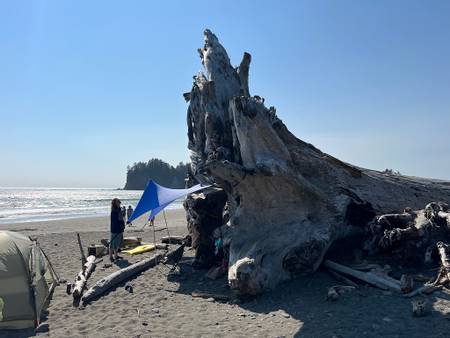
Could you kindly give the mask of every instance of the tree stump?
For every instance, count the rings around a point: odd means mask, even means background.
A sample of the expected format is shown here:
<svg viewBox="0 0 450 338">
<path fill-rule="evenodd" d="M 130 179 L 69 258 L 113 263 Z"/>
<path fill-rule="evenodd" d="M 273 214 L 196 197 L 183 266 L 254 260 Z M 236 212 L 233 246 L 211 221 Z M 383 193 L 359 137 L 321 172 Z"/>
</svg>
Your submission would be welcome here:
<svg viewBox="0 0 450 338">
<path fill-rule="evenodd" d="M 223 211 L 227 198 L 227 194 L 221 189 L 216 189 L 212 188 L 197 194 L 192 194 L 187 197 L 184 204 L 187 214 L 188 229 L 192 242 L 192 247 L 196 250 L 194 266 L 205 268 L 211 267 L 214 261 L 215 255 L 215 250 L 213 234 L 215 229 L 223 225 Z"/>
<path fill-rule="evenodd" d="M 204 30 L 205 43 L 199 52 L 205 72 L 195 76 L 191 92 L 184 95 L 189 104 L 187 115 L 188 133 L 191 156 L 192 170 L 197 179 L 203 182 L 214 183 L 224 189 L 228 199 L 232 236 L 228 276 L 230 286 L 242 294 L 257 294 L 289 278 L 315 271 L 332 243 L 337 239 L 342 238 L 367 225 L 375 215 L 401 211 L 405 205 L 416 209 L 431 201 L 450 201 L 450 182 L 412 177 L 361 168 L 344 162 L 295 137 L 277 116 L 275 107 L 264 107 L 264 99 L 258 96 L 250 96 L 248 76 L 251 57 L 247 52 L 238 68 L 233 67 L 225 50 L 211 30 Z"/>
</svg>

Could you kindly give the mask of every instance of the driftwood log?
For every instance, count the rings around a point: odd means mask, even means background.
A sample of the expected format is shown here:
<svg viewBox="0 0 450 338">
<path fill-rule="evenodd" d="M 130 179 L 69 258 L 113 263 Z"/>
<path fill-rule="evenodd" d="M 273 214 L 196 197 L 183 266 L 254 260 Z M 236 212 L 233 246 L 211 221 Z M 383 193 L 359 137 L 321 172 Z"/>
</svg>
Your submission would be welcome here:
<svg viewBox="0 0 450 338">
<path fill-rule="evenodd" d="M 96 257 L 93 255 L 91 255 L 86 258 L 86 262 L 81 270 L 76 277 L 75 280 L 72 293 L 74 300 L 76 300 L 80 298 L 86 285 L 88 279 L 92 273 L 95 269 L 96 265 Z"/>
<path fill-rule="evenodd" d="M 334 262 L 329 260 L 324 260 L 323 265 L 327 268 L 346 275 L 351 276 L 367 283 L 375 286 L 384 290 L 390 290 L 398 292 L 402 291 L 400 282 L 388 276 L 373 272 L 364 272 L 356 270 Z"/>
<path fill-rule="evenodd" d="M 369 238 L 364 244 L 365 249 L 372 254 L 376 253 L 380 251 L 387 253 L 401 264 L 414 264 L 421 263 L 432 264 L 434 260 L 433 258 L 438 256 L 438 247 L 436 244 L 441 241 L 445 241 L 450 239 L 450 220 L 447 213 L 448 207 L 445 203 L 437 202 L 431 202 L 426 205 L 424 209 L 418 210 L 414 210 L 407 208 L 401 213 L 396 214 L 392 213 L 379 216 L 369 225 Z"/>
<path fill-rule="evenodd" d="M 91 288 L 87 290 L 82 298 L 84 303 L 88 302 L 93 299 L 98 297 L 104 293 L 111 288 L 122 282 L 131 278 L 141 272 L 145 270 L 158 264 L 163 256 L 162 254 L 156 254 L 149 258 L 148 258 L 117 271 L 107 276 L 95 283 Z"/>
<path fill-rule="evenodd" d="M 211 30 L 204 30 L 204 46 L 199 52 L 205 72 L 195 76 L 192 91 L 183 95 L 189 103 L 187 114 L 188 134 L 193 175 L 202 182 L 215 183 L 227 193 L 230 216 L 229 225 L 233 232 L 231 244 L 228 277 L 230 286 L 242 294 L 257 294 L 288 278 L 316 271 L 332 242 L 367 226 L 376 214 L 397 212 L 407 206 L 418 208 L 431 201 L 450 201 L 450 182 L 412 177 L 361 168 L 344 162 L 295 137 L 277 116 L 275 107 L 265 108 L 263 98 L 250 95 L 248 76 L 251 56 L 246 52 L 238 68 L 233 67 L 225 50 Z"/>
</svg>

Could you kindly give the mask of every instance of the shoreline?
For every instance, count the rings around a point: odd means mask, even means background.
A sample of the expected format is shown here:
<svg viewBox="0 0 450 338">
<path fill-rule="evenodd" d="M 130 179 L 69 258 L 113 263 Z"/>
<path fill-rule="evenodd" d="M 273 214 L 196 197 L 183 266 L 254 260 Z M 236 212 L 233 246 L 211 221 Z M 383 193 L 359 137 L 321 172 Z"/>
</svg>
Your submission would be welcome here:
<svg viewBox="0 0 450 338">
<path fill-rule="evenodd" d="M 17 232 L 21 232 L 28 235 L 32 234 L 35 235 L 59 233 L 84 232 L 109 232 L 109 215 L 103 216 L 92 216 L 68 218 L 57 220 L 43 220 L 0 224 L 0 230 L 7 230 Z M 169 228 L 184 226 L 187 233 L 185 210 L 183 209 L 167 209 L 166 213 Z M 138 230 L 144 226 L 146 222 L 146 218 L 141 216 L 141 219 L 135 220 L 132 227 L 128 226 L 124 230 L 132 232 Z M 162 214 L 155 217 L 155 228 L 165 227 L 164 219 Z"/>
</svg>

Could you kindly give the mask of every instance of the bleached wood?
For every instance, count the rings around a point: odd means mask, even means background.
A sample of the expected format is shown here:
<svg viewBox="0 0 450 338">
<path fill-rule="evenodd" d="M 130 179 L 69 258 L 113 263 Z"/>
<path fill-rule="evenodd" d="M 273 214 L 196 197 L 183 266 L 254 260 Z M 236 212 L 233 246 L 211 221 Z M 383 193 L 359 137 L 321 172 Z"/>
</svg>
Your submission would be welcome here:
<svg viewBox="0 0 450 338">
<path fill-rule="evenodd" d="M 331 261 L 326 259 L 323 263 L 325 267 L 331 269 L 340 273 L 345 274 L 366 282 L 370 284 L 385 290 L 392 290 L 397 292 L 401 292 L 400 282 L 386 276 L 371 272 L 362 272 Z"/>
<path fill-rule="evenodd" d="M 284 280 L 316 270 L 330 246 L 336 239 L 343 238 L 363 229 L 375 215 L 402 211 L 406 206 L 417 209 L 432 201 L 450 201 L 450 182 L 405 176 L 361 168 L 344 162 L 327 154 L 294 136 L 277 116 L 275 107 L 265 108 L 263 97 L 247 95 L 250 54 L 238 69 L 232 67 L 226 51 L 212 32 L 205 29 L 205 45 L 199 51 L 206 73 L 196 75 L 190 95 L 185 95 L 189 100 L 187 121 L 192 170 L 197 179 L 216 184 L 225 190 L 228 196 L 230 215 L 229 227 L 232 231 L 228 277 L 230 286 L 242 294 L 256 294 L 274 286 Z"/>
<path fill-rule="evenodd" d="M 82 294 L 88 279 L 94 270 L 96 266 L 96 257 L 93 255 L 86 257 L 86 262 L 83 267 L 83 268 L 78 274 L 75 280 L 73 289 L 72 294 L 74 299 L 78 299 L 80 298 Z"/>
<path fill-rule="evenodd" d="M 85 303 L 95 298 L 100 296 L 108 290 L 113 287 L 122 282 L 131 278 L 141 272 L 145 270 L 158 264 L 162 258 L 162 254 L 156 254 L 149 258 L 148 258 L 117 271 L 103 278 L 97 282 L 90 288 L 87 290 L 82 298 L 83 302 Z"/>
</svg>

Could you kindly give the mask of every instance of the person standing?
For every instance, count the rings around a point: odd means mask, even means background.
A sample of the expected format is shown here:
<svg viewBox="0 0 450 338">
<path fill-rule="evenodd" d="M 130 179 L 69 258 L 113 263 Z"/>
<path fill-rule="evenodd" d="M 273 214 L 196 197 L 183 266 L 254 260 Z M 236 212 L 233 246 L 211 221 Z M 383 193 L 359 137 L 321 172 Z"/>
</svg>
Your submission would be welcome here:
<svg viewBox="0 0 450 338">
<path fill-rule="evenodd" d="M 133 209 L 131 205 L 129 205 L 127 211 L 127 219 L 128 221 L 131 217 L 133 213 Z M 132 224 L 130 223 L 129 223 L 130 225 Z"/>
<path fill-rule="evenodd" d="M 121 208 L 121 213 L 124 220 L 126 219 L 126 208 L 127 207 L 123 206 Z"/>
<path fill-rule="evenodd" d="M 111 218 L 110 216 L 111 224 L 110 222 L 111 239 L 109 245 L 109 257 L 111 262 L 120 258 L 118 255 L 119 248 L 121 247 L 123 240 L 123 234 L 125 227 L 125 223 L 123 215 L 122 216 L 121 202 L 118 198 L 114 198 L 111 202 Z"/>
</svg>

